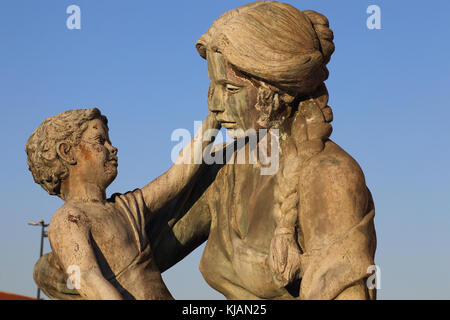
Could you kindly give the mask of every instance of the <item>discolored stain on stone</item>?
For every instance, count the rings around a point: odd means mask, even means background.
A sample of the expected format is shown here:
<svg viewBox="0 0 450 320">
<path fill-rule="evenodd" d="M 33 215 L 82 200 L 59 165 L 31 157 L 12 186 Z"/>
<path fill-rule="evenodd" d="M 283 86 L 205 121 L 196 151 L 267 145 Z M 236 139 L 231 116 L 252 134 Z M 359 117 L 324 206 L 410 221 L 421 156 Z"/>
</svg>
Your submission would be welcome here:
<svg viewBox="0 0 450 320">
<path fill-rule="evenodd" d="M 67 220 L 76 224 L 78 224 L 80 220 L 80 216 L 79 215 L 75 215 L 69 214 Z"/>
</svg>

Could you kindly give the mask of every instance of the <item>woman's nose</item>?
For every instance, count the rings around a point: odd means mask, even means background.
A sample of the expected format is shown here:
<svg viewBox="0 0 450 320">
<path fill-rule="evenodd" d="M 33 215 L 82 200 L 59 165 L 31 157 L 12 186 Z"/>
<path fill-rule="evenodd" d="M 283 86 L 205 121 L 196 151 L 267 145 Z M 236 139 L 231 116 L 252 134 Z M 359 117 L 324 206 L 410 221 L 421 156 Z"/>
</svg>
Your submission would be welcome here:
<svg viewBox="0 0 450 320">
<path fill-rule="evenodd" d="M 210 85 L 209 93 L 208 91 L 209 109 L 210 111 L 216 113 L 224 112 L 225 110 L 223 104 L 223 94 L 220 89 L 220 86 L 219 88 L 211 86 Z"/>
</svg>

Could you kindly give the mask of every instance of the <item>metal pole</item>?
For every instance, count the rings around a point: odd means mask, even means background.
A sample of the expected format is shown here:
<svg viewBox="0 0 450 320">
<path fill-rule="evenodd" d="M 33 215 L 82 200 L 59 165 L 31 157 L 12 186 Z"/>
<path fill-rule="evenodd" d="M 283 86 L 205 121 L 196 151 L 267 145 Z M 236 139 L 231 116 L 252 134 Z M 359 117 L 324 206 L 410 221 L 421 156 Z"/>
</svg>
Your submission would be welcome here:
<svg viewBox="0 0 450 320">
<path fill-rule="evenodd" d="M 44 256 L 43 255 L 43 249 L 45 233 L 45 226 L 46 226 L 42 221 L 41 226 L 42 226 L 41 231 L 41 238 L 40 253 L 40 257 Z"/>
<path fill-rule="evenodd" d="M 39 220 L 38 223 L 34 222 L 30 222 L 27 224 L 34 226 L 41 225 L 41 234 L 40 253 L 40 259 L 43 255 L 44 239 L 47 235 L 45 229 L 49 224 L 45 224 L 44 220 Z M 37 293 L 37 299 L 40 300 L 40 293 L 41 291 L 39 287 L 38 286 Z"/>
<path fill-rule="evenodd" d="M 40 258 L 42 257 L 43 253 L 44 238 L 45 232 L 45 225 L 43 221 L 40 221 L 41 227 L 41 235 L 40 252 Z M 37 299 L 40 300 L 40 289 L 38 286 L 37 295 Z"/>
</svg>

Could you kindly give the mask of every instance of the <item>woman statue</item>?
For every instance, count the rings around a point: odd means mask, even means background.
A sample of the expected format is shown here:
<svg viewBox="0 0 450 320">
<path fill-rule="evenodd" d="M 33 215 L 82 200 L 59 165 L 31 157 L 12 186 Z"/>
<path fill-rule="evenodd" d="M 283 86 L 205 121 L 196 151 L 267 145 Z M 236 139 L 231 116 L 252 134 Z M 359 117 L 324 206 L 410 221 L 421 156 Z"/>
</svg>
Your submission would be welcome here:
<svg viewBox="0 0 450 320">
<path fill-rule="evenodd" d="M 279 169 L 274 175 L 260 175 L 261 163 L 236 164 L 237 150 L 233 160 L 224 165 L 212 164 L 200 175 L 197 180 L 159 213 L 148 229 L 149 236 L 158 266 L 162 272 L 176 263 L 202 243 L 207 241 L 200 265 L 200 270 L 208 284 L 229 299 L 375 299 L 375 290 L 366 283 L 371 274 L 367 271 L 374 263 L 376 240 L 374 225 L 374 205 L 362 172 L 356 161 L 329 138 L 331 131 L 332 112 L 328 104 L 328 93 L 324 83 L 328 76 L 327 64 L 334 50 L 333 35 L 325 16 L 313 11 L 300 11 L 290 5 L 273 1 L 258 1 L 227 12 L 217 19 L 196 44 L 200 56 L 207 60 L 211 83 L 208 95 L 208 106 L 230 135 L 238 139 L 240 131 L 267 129 L 266 139 L 274 139 L 270 132 L 278 130 Z M 55 275 L 50 256 L 38 262 L 35 271 L 35 280 L 44 287 L 50 283 L 47 275 Z M 258 149 L 265 138 L 258 136 Z"/>
</svg>

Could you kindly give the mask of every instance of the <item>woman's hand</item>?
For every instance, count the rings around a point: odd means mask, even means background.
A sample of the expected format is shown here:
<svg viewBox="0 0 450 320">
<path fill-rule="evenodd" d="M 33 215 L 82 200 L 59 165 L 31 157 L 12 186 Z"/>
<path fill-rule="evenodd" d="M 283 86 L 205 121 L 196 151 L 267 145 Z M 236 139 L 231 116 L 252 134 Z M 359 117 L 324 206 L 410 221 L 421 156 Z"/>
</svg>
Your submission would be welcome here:
<svg viewBox="0 0 450 320">
<path fill-rule="evenodd" d="M 176 197 L 187 185 L 198 171 L 203 163 L 203 153 L 207 146 L 212 144 L 216 136 L 219 131 L 220 125 L 216 118 L 214 113 L 209 112 L 202 125 L 191 141 L 180 153 L 175 162 L 170 169 L 141 189 L 142 190 L 145 202 L 151 214 Z"/>
</svg>

